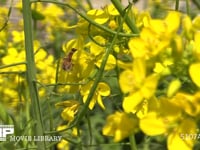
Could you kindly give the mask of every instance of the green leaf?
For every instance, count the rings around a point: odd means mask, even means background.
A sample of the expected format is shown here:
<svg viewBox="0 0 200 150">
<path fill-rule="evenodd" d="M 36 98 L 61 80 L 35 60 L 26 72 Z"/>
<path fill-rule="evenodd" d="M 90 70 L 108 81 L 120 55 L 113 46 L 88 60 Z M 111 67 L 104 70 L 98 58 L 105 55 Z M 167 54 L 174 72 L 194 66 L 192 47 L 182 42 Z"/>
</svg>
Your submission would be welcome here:
<svg viewBox="0 0 200 150">
<path fill-rule="evenodd" d="M 3 122 L 3 123 L 8 124 L 13 124 L 13 122 L 12 118 L 8 113 L 3 105 L 3 104 L 0 103 L 0 120 L 4 121 Z"/>
</svg>

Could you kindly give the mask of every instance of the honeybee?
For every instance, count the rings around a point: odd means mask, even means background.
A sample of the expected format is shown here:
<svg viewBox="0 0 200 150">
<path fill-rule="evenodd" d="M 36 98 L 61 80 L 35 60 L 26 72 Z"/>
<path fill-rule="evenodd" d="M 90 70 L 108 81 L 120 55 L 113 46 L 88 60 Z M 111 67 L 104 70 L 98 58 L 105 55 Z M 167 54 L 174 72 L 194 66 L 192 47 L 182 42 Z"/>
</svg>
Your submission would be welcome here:
<svg viewBox="0 0 200 150">
<path fill-rule="evenodd" d="M 77 49 L 73 48 L 71 50 L 66 57 L 63 58 L 62 69 L 66 71 L 70 71 L 71 70 L 73 65 L 72 62 L 72 57 L 75 51 L 76 53 Z"/>
</svg>

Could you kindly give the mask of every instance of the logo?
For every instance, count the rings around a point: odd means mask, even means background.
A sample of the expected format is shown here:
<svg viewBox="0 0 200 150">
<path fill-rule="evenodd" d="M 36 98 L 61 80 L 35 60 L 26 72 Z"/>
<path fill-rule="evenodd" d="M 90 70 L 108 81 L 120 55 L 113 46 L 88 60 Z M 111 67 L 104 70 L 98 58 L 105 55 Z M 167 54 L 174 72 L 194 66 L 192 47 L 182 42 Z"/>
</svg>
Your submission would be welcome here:
<svg viewBox="0 0 200 150">
<path fill-rule="evenodd" d="M 46 135 L 40 136 L 25 136 L 27 135 L 17 136 L 11 134 L 14 134 L 14 125 L 0 125 L 0 142 L 3 141 L 18 141 L 16 142 L 23 141 L 46 141 L 51 142 L 49 141 L 53 142 L 51 141 L 57 142 L 61 141 L 62 137 L 63 136 L 50 136 Z M 7 135 L 10 135 L 8 139 Z"/>
<path fill-rule="evenodd" d="M 6 141 L 6 139 L 7 135 L 14 134 L 14 125 L 0 125 L 0 141 Z"/>
</svg>

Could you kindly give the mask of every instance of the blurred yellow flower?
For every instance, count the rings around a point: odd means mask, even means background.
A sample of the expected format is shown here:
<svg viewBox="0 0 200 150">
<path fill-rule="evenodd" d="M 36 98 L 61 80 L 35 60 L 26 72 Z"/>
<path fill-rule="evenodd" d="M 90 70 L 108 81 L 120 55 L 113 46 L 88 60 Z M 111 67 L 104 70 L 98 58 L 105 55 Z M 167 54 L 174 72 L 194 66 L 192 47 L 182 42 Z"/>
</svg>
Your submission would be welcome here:
<svg viewBox="0 0 200 150">
<path fill-rule="evenodd" d="M 78 101 L 74 100 L 68 100 L 66 101 L 65 101 L 57 103 L 56 104 L 55 106 L 58 107 L 64 107 L 64 109 L 61 114 L 62 118 L 67 121 L 70 122 L 72 122 L 74 119 L 75 115 L 78 111 L 80 104 Z"/>
<path fill-rule="evenodd" d="M 57 149 L 60 150 L 70 150 L 69 143 L 69 142 L 63 139 L 57 144 Z"/>
<path fill-rule="evenodd" d="M 200 44 L 199 46 L 200 40 L 200 32 L 198 31 L 199 32 L 195 32 L 194 37 L 194 47 L 193 51 L 194 49 L 194 54 L 198 59 L 200 62 Z"/>
<path fill-rule="evenodd" d="M 99 67 L 100 67 L 100 66 L 102 62 L 102 60 L 105 55 L 106 48 L 105 46 L 106 40 L 101 36 L 95 36 L 94 39 L 96 41 L 100 44 L 103 46 L 101 46 L 99 45 L 94 42 L 89 42 L 88 45 L 90 48 L 91 59 L 92 58 L 93 58 L 93 62 L 94 60 L 96 66 Z M 110 54 L 107 61 L 105 68 L 105 70 L 109 70 L 114 69 L 114 68 L 116 65 L 116 61 L 115 57 L 111 54 Z"/>
<path fill-rule="evenodd" d="M 57 145 L 57 149 L 60 150 L 70 150 L 69 143 L 69 142 L 63 139 L 61 139 L 61 140 Z M 63 130 L 67 128 L 67 125 L 62 125 L 57 127 L 57 131 Z"/>
<path fill-rule="evenodd" d="M 17 43 L 21 43 L 19 42 L 23 43 L 24 41 L 24 32 L 23 31 L 19 31 L 13 30 L 12 33 L 13 39 L 12 37 L 13 41 L 13 42 Z"/>
<path fill-rule="evenodd" d="M 199 74 L 200 76 L 200 63 L 194 63 L 190 65 L 189 69 L 189 73 L 192 80 L 199 88 L 200 86 L 200 79 Z"/>
<path fill-rule="evenodd" d="M 118 10 L 117 10 L 113 4 L 108 5 L 106 8 L 105 6 L 105 11 L 110 15 L 114 16 L 118 16 L 119 14 Z"/>
<path fill-rule="evenodd" d="M 113 30 L 115 30 L 118 26 L 115 20 L 110 20 L 108 26 Z"/>
<path fill-rule="evenodd" d="M 181 81 L 178 79 L 174 79 L 176 80 L 171 81 L 168 87 L 167 92 L 167 96 L 170 97 L 174 95 L 179 89 L 181 86 Z"/>
<path fill-rule="evenodd" d="M 107 14 L 102 10 L 92 9 L 93 10 L 89 10 L 87 13 L 87 14 L 91 19 L 100 24 L 103 24 L 107 22 L 109 18 Z"/>
<path fill-rule="evenodd" d="M 134 116 L 127 114 L 123 112 L 115 112 L 115 113 L 108 116 L 106 120 L 106 125 L 102 128 L 103 135 L 108 136 L 113 136 L 115 142 L 118 142 L 131 135 L 138 131 L 138 119 Z"/>
<path fill-rule="evenodd" d="M 196 138 L 191 138 L 191 136 L 188 139 L 188 135 L 194 135 L 197 134 L 197 126 L 194 119 L 187 115 L 184 115 L 186 108 L 186 114 L 189 108 L 189 105 L 184 105 L 186 99 L 179 97 L 175 96 L 174 98 L 170 99 L 164 99 L 166 98 L 159 99 L 159 105 L 157 105 L 157 109 L 150 111 L 147 115 L 140 119 L 139 125 L 141 130 L 147 135 L 153 136 L 160 135 L 166 135 L 167 137 L 167 143 L 168 149 L 172 150 L 176 150 L 176 149 L 181 147 L 181 149 L 186 150 L 191 150 L 195 143 Z"/>
<path fill-rule="evenodd" d="M 192 150 L 197 139 L 198 138 L 194 138 L 198 136 L 197 131 L 197 126 L 194 120 L 192 119 L 185 119 L 180 123 L 179 127 L 169 134 L 167 140 L 167 146 L 169 150 L 175 150 L 179 149 L 184 150 Z"/>
</svg>

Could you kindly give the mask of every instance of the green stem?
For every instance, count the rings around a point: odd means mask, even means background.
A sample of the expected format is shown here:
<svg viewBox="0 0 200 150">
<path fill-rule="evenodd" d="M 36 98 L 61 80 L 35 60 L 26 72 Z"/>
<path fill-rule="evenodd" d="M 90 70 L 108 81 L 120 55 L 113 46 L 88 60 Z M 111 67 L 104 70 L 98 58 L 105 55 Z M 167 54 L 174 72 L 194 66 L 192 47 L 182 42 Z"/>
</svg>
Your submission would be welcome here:
<svg viewBox="0 0 200 150">
<path fill-rule="evenodd" d="M 134 19 L 131 20 L 128 16 L 127 14 L 125 18 L 124 18 L 126 23 L 132 32 L 136 34 L 139 34 L 139 31 L 135 24 Z M 119 0 L 111 0 L 111 1 L 116 8 L 119 12 L 122 17 L 127 13 L 123 10 L 123 9 L 122 5 Z"/>
<path fill-rule="evenodd" d="M 92 4 L 90 0 L 86 0 L 87 4 L 89 5 L 89 9 L 92 9 L 93 8 Z"/>
<path fill-rule="evenodd" d="M 2 69 L 15 66 L 22 65 L 26 64 L 26 62 L 18 62 L 20 63 L 15 63 L 7 65 L 4 65 L 0 66 L 0 69 Z"/>
<path fill-rule="evenodd" d="M 134 134 L 132 135 L 130 135 L 129 138 L 131 149 L 132 150 L 137 150 L 136 142 L 135 139 Z"/>
<path fill-rule="evenodd" d="M 27 80 L 29 87 L 30 96 L 33 112 L 32 116 L 36 123 L 34 131 L 35 131 L 35 136 L 43 136 L 44 134 L 43 129 L 43 125 L 42 121 L 41 112 L 39 104 L 39 100 L 38 93 L 35 81 L 36 79 L 36 68 L 34 58 L 33 44 L 32 33 L 33 29 L 32 26 L 32 22 L 31 17 L 32 19 L 31 10 L 31 5 L 30 0 L 23 0 L 22 3 L 23 14 L 24 26 L 25 42 L 26 58 L 27 66 L 26 64 L 27 70 Z M 45 150 L 45 145 L 44 141 L 37 141 L 36 143 L 38 149 Z"/>
<path fill-rule="evenodd" d="M 189 0 L 186 0 L 186 10 L 188 15 L 190 16 L 190 4 Z"/>
<path fill-rule="evenodd" d="M 178 11 L 179 9 L 179 0 L 176 0 L 175 6 L 175 10 Z"/>
</svg>

